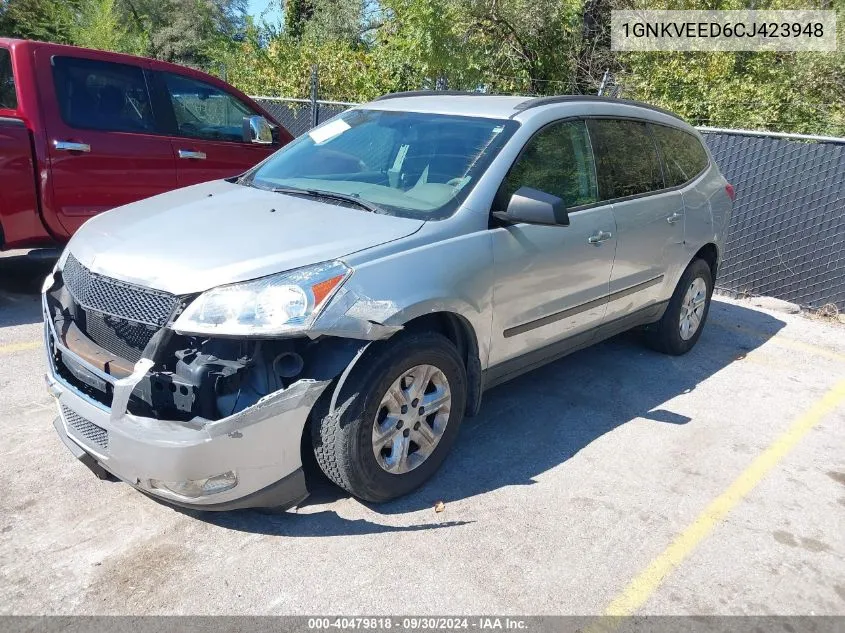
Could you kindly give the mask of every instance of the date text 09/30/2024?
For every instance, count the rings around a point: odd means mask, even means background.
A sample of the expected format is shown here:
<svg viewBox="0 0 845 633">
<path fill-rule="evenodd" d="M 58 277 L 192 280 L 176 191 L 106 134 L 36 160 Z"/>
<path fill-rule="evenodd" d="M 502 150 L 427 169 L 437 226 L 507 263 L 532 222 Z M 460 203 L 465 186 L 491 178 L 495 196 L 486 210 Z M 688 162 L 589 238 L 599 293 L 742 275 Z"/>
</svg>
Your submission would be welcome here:
<svg viewBox="0 0 845 633">
<path fill-rule="evenodd" d="M 308 630 L 388 630 L 392 629 L 405 630 L 445 631 L 450 630 L 527 630 L 527 623 L 524 619 L 505 617 L 351 617 L 317 617 L 308 619 Z"/>
</svg>

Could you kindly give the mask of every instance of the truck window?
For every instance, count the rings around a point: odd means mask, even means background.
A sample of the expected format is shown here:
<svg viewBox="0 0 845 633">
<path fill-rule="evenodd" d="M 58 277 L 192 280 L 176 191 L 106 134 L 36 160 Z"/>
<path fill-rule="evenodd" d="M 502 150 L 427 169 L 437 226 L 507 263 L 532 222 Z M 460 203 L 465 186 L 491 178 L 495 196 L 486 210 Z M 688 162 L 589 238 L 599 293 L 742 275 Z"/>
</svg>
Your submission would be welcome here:
<svg viewBox="0 0 845 633">
<path fill-rule="evenodd" d="M 243 118 L 257 114 L 251 108 L 231 94 L 210 84 L 187 77 L 169 73 L 162 73 L 173 108 L 179 136 L 209 140 L 236 141 L 243 141 Z"/>
<path fill-rule="evenodd" d="M 53 75 L 62 118 L 67 125 L 78 128 L 125 132 L 155 132 L 155 124 L 146 83 L 142 69 L 135 66 L 77 58 L 53 57 Z"/>
<path fill-rule="evenodd" d="M 17 109 L 17 101 L 14 78 L 11 62 L 11 54 L 6 48 L 0 48 L 0 108 L 5 109 Z"/>
</svg>

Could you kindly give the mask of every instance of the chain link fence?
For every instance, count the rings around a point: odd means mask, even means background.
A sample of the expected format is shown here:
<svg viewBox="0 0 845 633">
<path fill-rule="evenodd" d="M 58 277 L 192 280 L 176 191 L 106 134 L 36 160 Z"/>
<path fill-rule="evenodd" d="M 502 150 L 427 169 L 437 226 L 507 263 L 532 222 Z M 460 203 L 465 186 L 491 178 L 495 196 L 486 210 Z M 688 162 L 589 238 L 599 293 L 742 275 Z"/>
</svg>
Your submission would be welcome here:
<svg viewBox="0 0 845 633">
<path fill-rule="evenodd" d="M 296 138 L 317 125 L 358 104 L 348 102 L 272 97 L 251 97 L 264 108 Z"/>
<path fill-rule="evenodd" d="M 781 298 L 815 310 L 832 303 L 845 312 L 845 139 L 828 139 L 788 135 L 767 136 L 752 132 L 702 129 L 706 142 L 725 176 L 736 188 L 737 196 L 726 244 L 724 261 L 716 285 L 734 294 L 763 295 Z"/>
<path fill-rule="evenodd" d="M 763 295 L 781 298 L 811 309 L 818 309 L 830 303 L 845 313 L 845 139 L 705 128 L 699 128 L 725 177 L 736 187 L 737 195 L 722 264 L 716 286 L 733 295 Z M 345 102 L 263 97 L 254 98 L 293 134 L 298 136 L 355 104 Z"/>
</svg>

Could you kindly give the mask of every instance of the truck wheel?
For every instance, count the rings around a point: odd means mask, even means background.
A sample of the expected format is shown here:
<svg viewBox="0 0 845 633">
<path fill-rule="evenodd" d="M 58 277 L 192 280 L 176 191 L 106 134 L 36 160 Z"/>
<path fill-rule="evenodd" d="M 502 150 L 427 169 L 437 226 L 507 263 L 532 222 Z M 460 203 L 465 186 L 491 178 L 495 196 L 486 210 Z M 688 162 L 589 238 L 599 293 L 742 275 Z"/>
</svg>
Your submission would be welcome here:
<svg viewBox="0 0 845 633">
<path fill-rule="evenodd" d="M 661 320 L 649 327 L 646 334 L 646 340 L 653 349 L 671 355 L 682 355 L 689 351 L 697 342 L 702 332 L 709 310 L 713 287 L 712 273 L 708 264 L 700 259 L 695 259 L 689 265 L 681 277 Z"/>
<path fill-rule="evenodd" d="M 367 501 L 382 502 L 404 495 L 422 484 L 438 469 L 455 441 L 466 405 L 466 373 L 464 365 L 454 345 L 443 336 L 435 333 L 401 334 L 363 357 L 354 368 L 341 389 L 334 414 L 323 411 L 312 422 L 312 439 L 317 462 L 328 478 L 355 496 Z"/>
</svg>

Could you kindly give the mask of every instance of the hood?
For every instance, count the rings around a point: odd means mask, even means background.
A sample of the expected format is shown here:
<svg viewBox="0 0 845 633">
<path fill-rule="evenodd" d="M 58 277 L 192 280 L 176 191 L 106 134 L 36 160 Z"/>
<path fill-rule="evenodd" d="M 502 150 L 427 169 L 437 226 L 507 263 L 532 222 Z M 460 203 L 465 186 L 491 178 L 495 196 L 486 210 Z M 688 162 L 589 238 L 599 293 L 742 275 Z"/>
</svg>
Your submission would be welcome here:
<svg viewBox="0 0 845 633">
<path fill-rule="evenodd" d="M 423 225 L 424 221 L 379 214 L 295 196 L 283 195 L 220 180 L 173 191 L 113 210 L 91 219 L 75 234 L 67 247 L 79 262 L 96 273 L 175 294 L 199 292 L 215 286 L 251 279 L 337 258 L 413 234 Z"/>
</svg>

